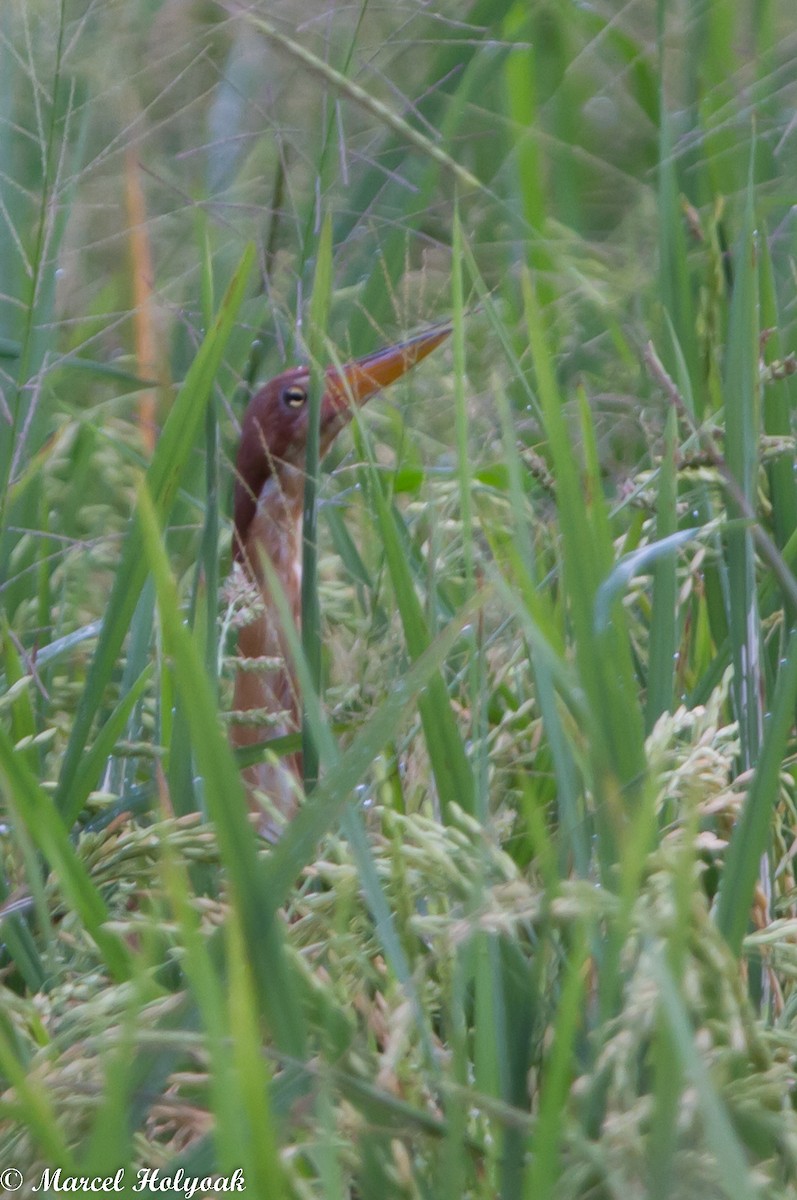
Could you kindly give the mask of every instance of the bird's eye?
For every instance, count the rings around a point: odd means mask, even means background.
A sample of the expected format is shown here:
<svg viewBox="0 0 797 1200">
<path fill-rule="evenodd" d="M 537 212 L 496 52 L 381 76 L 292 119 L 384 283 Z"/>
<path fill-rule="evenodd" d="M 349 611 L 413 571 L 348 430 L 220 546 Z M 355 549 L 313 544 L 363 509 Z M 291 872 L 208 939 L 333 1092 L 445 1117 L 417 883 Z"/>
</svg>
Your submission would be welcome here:
<svg viewBox="0 0 797 1200">
<path fill-rule="evenodd" d="M 282 394 L 283 401 L 289 408 L 298 409 L 306 402 L 307 394 L 303 387 L 296 385 L 292 385 L 285 388 Z"/>
</svg>

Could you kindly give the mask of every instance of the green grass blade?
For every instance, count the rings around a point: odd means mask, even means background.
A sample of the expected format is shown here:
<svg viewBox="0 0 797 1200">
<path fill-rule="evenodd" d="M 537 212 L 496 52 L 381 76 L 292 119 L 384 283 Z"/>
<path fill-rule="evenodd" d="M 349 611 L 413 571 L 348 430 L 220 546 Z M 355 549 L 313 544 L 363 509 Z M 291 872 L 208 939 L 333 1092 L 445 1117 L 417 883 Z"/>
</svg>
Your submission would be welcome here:
<svg viewBox="0 0 797 1200">
<path fill-rule="evenodd" d="M 525 1200 L 545 1200 L 553 1194 L 558 1177 L 561 1148 L 561 1115 L 572 1083 L 574 1050 L 577 1033 L 583 1020 L 583 1002 L 586 962 L 588 951 L 586 931 L 582 930 L 577 933 L 570 953 L 553 1032 L 553 1043 L 540 1098 L 540 1108 L 530 1148 L 531 1161 L 526 1174 L 524 1194 Z"/>
<path fill-rule="evenodd" d="M 13 1087 L 17 1111 L 21 1119 L 53 1169 L 60 1166 L 65 1173 L 69 1173 L 75 1169 L 74 1159 L 63 1134 L 53 1106 L 41 1081 L 29 1075 L 25 1067 L 18 1059 L 13 1043 L 13 1035 L 4 1016 L 0 1016 L 0 1071 Z"/>
<path fill-rule="evenodd" d="M 148 484 L 161 519 L 166 517 L 173 502 L 211 394 L 212 384 L 243 298 L 254 258 L 254 250 L 250 247 L 246 251 L 230 284 L 215 323 L 200 348 L 166 422 L 147 474 Z M 94 718 L 112 674 L 147 574 L 146 561 L 141 551 L 141 532 L 138 521 L 134 516 L 125 544 L 103 622 L 103 628 L 72 728 L 58 783 L 56 805 L 63 813 L 69 809 L 72 786 L 91 731 Z"/>
<path fill-rule="evenodd" d="M 419 695 L 439 673 L 440 668 L 460 636 L 462 627 L 474 618 L 492 594 L 491 588 L 483 588 L 436 637 L 402 677 L 396 681 L 390 693 L 338 760 L 326 773 L 314 793 L 302 807 L 270 855 L 267 870 L 274 899 L 277 904 L 284 903 L 298 874 L 313 858 L 318 841 L 338 822 L 357 785 L 363 780 L 378 754 L 395 735 L 397 727 L 408 712 L 417 708 Z"/>
<path fill-rule="evenodd" d="M 43 987 L 47 978 L 47 970 L 31 932 L 23 918 L 16 914 L 10 914 L 0 918 L 0 933 L 9 956 L 19 971 L 21 977 L 31 993 L 36 993 Z M 9 897 L 4 883 L 1 890 L 3 901 Z"/>
<path fill-rule="evenodd" d="M 315 279 L 310 307 L 310 333 L 308 343 L 311 365 L 310 389 L 308 399 L 308 415 L 302 531 L 302 563 L 301 608 L 302 648 L 315 694 L 320 695 L 322 690 L 321 669 L 322 664 L 321 621 L 317 563 L 318 549 L 317 497 L 318 493 L 320 438 L 320 414 L 325 385 L 324 367 L 322 359 L 331 299 L 333 268 L 331 216 L 327 212 L 318 242 Z M 306 792 L 312 790 L 318 779 L 319 751 L 305 718 L 302 725 L 303 781 Z"/>
<path fill-rule="evenodd" d="M 557 804 L 563 834 L 560 851 L 562 861 L 569 861 L 571 855 L 579 875 L 586 876 L 590 869 L 590 834 L 583 799 L 583 791 L 573 752 L 566 735 L 556 698 L 556 683 L 568 674 L 563 660 L 565 648 L 549 606 L 547 593 L 534 584 L 535 563 L 533 515 L 529 509 L 522 482 L 523 474 L 511 412 L 503 389 L 496 389 L 496 396 L 502 427 L 504 455 L 509 468 L 509 491 L 513 516 L 513 547 L 509 552 L 505 545 L 493 545 L 496 559 L 511 588 L 506 590 L 523 612 L 523 627 L 529 626 L 534 632 L 529 644 L 537 691 L 537 697 L 551 751 L 557 788 Z M 530 828 L 531 839 L 536 843 L 539 839 Z"/>
<path fill-rule="evenodd" d="M 196 760 L 203 779 L 205 805 L 217 831 L 220 847 L 257 983 L 259 1000 L 279 1047 L 301 1059 L 304 1046 L 304 1031 L 301 1008 L 296 998 L 292 968 L 285 956 L 284 941 L 275 903 L 257 858 L 255 839 L 248 817 L 243 787 L 234 757 L 219 725 L 216 708 L 197 645 L 183 624 L 176 591 L 160 539 L 154 503 L 144 486 L 139 497 L 140 526 L 144 551 L 155 581 L 164 647 L 172 660 L 177 688 L 183 701 Z"/>
<path fill-rule="evenodd" d="M 766 465 L 772 504 L 772 517 L 777 545 L 783 550 L 797 527 L 797 486 L 795 482 L 792 455 L 785 451 Z M 758 244 L 760 255 L 760 290 L 762 331 L 769 331 L 762 353 L 763 360 L 771 369 L 784 362 L 786 346 L 778 327 L 779 312 L 775 274 L 766 231 L 762 231 Z M 794 384 L 782 367 L 782 378 L 775 377 L 765 387 L 763 398 L 763 413 L 764 431 L 769 436 L 787 438 L 791 433 L 791 416 L 794 409 Z"/>
<path fill-rule="evenodd" d="M 453 257 L 451 314 L 454 375 L 455 427 L 457 453 L 457 474 L 463 553 L 465 597 L 472 595 L 477 585 L 476 546 L 476 529 L 473 496 L 474 483 L 469 442 L 470 423 L 467 396 L 466 351 L 468 343 L 463 273 L 463 245 L 466 239 L 457 209 L 455 213 L 452 244 Z M 470 764 L 473 777 L 475 810 L 480 820 L 486 822 L 489 815 L 489 786 L 487 701 L 488 691 L 485 655 L 481 627 L 473 627 L 467 633 L 465 641 L 467 660 L 467 706 L 470 717 L 470 729 L 465 737 L 473 747 Z"/>
<path fill-rule="evenodd" d="M 34 376 L 43 364 L 46 345 L 53 322 L 53 280 L 48 269 L 48 255 L 54 252 L 65 225 L 67 210 L 66 203 L 55 224 L 51 224 L 60 161 L 59 140 L 64 119 L 66 93 L 63 58 L 66 20 L 66 3 L 62 0 L 58 7 L 50 93 L 44 98 L 44 109 L 38 112 L 41 162 L 41 176 L 36 181 L 35 201 L 38 209 L 35 219 L 29 260 L 24 273 L 19 273 L 23 291 L 19 298 L 23 316 L 15 385 L 10 391 L 0 432 L 0 535 L 5 533 L 13 462 L 18 459 L 18 471 L 30 457 L 31 449 L 38 449 L 41 408 L 36 403 L 31 385 Z M 11 236 L 15 260 L 19 246 L 16 236 Z"/>
<path fill-rule="evenodd" d="M 716 919 L 733 952 L 739 955 L 750 917 L 750 909 L 761 856 L 765 853 L 770 833 L 770 822 L 773 809 L 778 800 L 780 773 L 797 701 L 797 635 L 792 632 L 787 660 L 780 669 L 771 714 L 765 727 L 764 738 L 751 785 L 746 797 L 741 815 L 734 828 L 728 848 L 718 896 Z"/>
<path fill-rule="evenodd" d="M 204 659 L 208 675 L 216 690 L 218 683 L 219 627 L 216 600 L 219 588 L 219 561 L 218 550 L 220 526 L 220 505 L 221 489 L 219 465 L 219 423 L 215 405 L 211 402 L 206 409 L 205 420 L 205 513 L 199 562 L 201 570 L 197 580 L 197 590 L 204 599 Z M 215 283 L 209 235 L 207 224 L 203 221 L 200 228 L 202 259 L 202 310 L 206 329 L 211 327 L 215 310 Z"/>
<path fill-rule="evenodd" d="M 659 246 L 659 293 L 665 316 L 665 325 L 671 329 L 676 354 L 667 356 L 667 365 L 672 369 L 679 366 L 688 381 L 688 389 L 681 391 L 688 403 L 695 395 L 698 406 L 697 415 L 701 419 L 704 405 L 703 389 L 696 386 L 699 377 L 697 368 L 698 354 L 694 305 L 687 253 L 686 236 L 677 173 L 677 162 L 673 145 L 672 118 L 667 110 L 664 86 L 664 38 L 662 33 L 660 43 L 658 121 L 659 125 L 658 210 L 657 226 Z"/>
<path fill-rule="evenodd" d="M 723 388 L 725 399 L 726 455 L 728 467 L 748 508 L 754 510 L 756 505 L 760 425 L 759 338 L 758 315 L 759 307 L 753 202 L 752 155 L 751 150 L 751 173 L 746 200 L 742 230 L 734 252 L 735 275 L 728 329 L 728 346 Z M 727 547 L 729 626 L 734 667 L 733 689 L 736 715 L 739 723 L 743 762 L 747 768 L 756 763 L 761 734 L 761 708 L 762 686 L 760 654 L 760 624 L 757 601 L 753 536 L 749 527 L 727 532 Z M 729 497 L 730 516 L 748 515 Z"/>
<path fill-rule="evenodd" d="M 376 924 L 389 964 L 414 1005 L 423 1044 L 430 1064 L 435 1060 L 426 1030 L 424 1017 L 405 952 L 395 930 L 391 912 L 375 867 L 359 813 L 344 808 L 362 777 L 366 764 L 370 765 L 395 730 L 395 712 L 392 733 L 385 735 L 384 712 L 389 703 L 382 706 L 345 754 L 340 755 L 326 720 L 295 630 L 289 605 L 274 569 L 266 558 L 263 563 L 269 589 L 274 599 L 292 657 L 312 735 L 329 769 L 321 783 L 307 799 L 284 833 L 270 860 L 269 876 L 273 896 L 281 903 L 287 896 L 291 881 L 311 859 L 315 842 L 339 820 L 351 846 L 367 904 Z M 435 670 L 428 666 L 417 689 L 427 686 L 428 674 Z M 447 639 L 439 639 L 434 645 L 449 644 Z"/>
<path fill-rule="evenodd" d="M 105 1063 L 103 1095 L 91 1133 L 84 1151 L 80 1158 L 80 1171 L 88 1177 L 112 1176 L 121 1164 L 129 1160 L 132 1147 L 132 1133 L 130 1126 L 131 1091 L 136 1081 L 129 1067 L 136 1054 L 136 1009 L 131 1003 L 131 1010 L 126 1015 L 119 1033 L 118 1042 L 108 1054 Z"/>
<path fill-rule="evenodd" d="M 707 1139 L 722 1182 L 723 1193 L 731 1200 L 752 1200 L 760 1194 L 750 1177 L 744 1149 L 732 1123 L 726 1107 L 711 1078 L 697 1049 L 695 1032 L 692 1028 L 686 1007 L 664 962 L 660 961 L 656 972 L 660 1001 L 674 1041 L 682 1068 L 691 1081 L 697 1093 L 700 1115 L 705 1123 Z"/>
<path fill-rule="evenodd" d="M 601 832 L 600 849 L 604 869 L 611 872 L 616 858 L 615 831 L 608 811 L 618 803 L 617 788 L 628 803 L 645 777 L 643 723 L 638 704 L 623 606 L 614 601 L 611 622 L 600 623 L 596 607 L 599 591 L 615 557 L 601 490 L 601 482 L 587 405 L 581 404 L 586 480 L 583 486 L 573 457 L 571 437 L 564 415 L 547 342 L 542 316 L 530 276 L 523 279 L 527 322 L 537 383 L 557 486 L 557 500 L 562 540 L 564 586 L 572 613 L 578 669 L 587 700 L 586 717 L 589 723 L 589 751 L 592 762 L 592 785 L 595 791 Z"/>
<path fill-rule="evenodd" d="M 671 710 L 674 698 L 675 660 L 678 626 L 676 556 L 672 553 L 658 560 L 655 566 L 650 633 L 650 640 L 645 721 L 648 734 L 662 713 Z M 670 409 L 667 422 L 663 458 L 660 468 L 657 504 L 656 539 L 658 545 L 665 544 L 675 532 L 677 526 L 675 461 L 677 430 L 675 409 Z"/>
<path fill-rule="evenodd" d="M 164 881 L 180 931 L 183 970 L 205 1031 L 211 1070 L 209 1102 L 215 1117 L 214 1140 L 220 1170 L 231 1171 L 245 1162 L 248 1133 L 242 1122 L 240 1090 L 236 1082 L 234 1065 L 230 1053 L 230 1044 L 234 1039 L 224 992 L 225 974 L 220 968 L 216 945 L 208 942 L 202 933 L 200 916 L 197 910 L 189 872 L 166 843 L 163 848 L 164 858 Z"/>
<path fill-rule="evenodd" d="M 600 634 L 606 632 L 610 627 L 613 609 L 624 590 L 634 577 L 670 561 L 677 550 L 705 533 L 700 528 L 688 528 L 668 535 L 622 557 L 603 581 L 598 589 L 595 601 L 595 627 Z"/>
<path fill-rule="evenodd" d="M 188 624 L 204 638 L 204 662 L 214 690 L 218 691 L 218 645 L 219 637 L 216 598 L 219 592 L 219 495 L 220 491 L 218 422 L 215 403 L 211 401 L 207 406 L 205 414 L 205 475 L 204 516 L 199 555 L 195 566 Z M 160 741 L 169 747 L 168 760 L 168 778 L 170 797 L 175 814 L 182 815 L 196 811 L 200 806 L 194 783 L 194 774 L 187 720 L 179 697 L 174 704 L 162 703 L 160 707 L 163 724 L 160 734 Z M 207 224 L 203 215 L 198 218 L 197 238 L 201 256 L 201 293 L 204 328 L 212 327 L 215 308 L 215 285 Z M 171 720 L 164 719 L 166 714 L 173 715 Z M 200 883 L 198 874 L 195 878 L 198 887 Z M 169 683 L 163 678 L 164 687 Z"/>
<path fill-rule="evenodd" d="M 117 742 L 122 735 L 134 708 L 143 695 L 152 675 L 151 667 L 147 666 L 129 690 L 123 695 L 96 737 L 91 747 L 80 761 L 69 795 L 69 805 L 63 815 L 64 824 L 69 828 L 79 815 L 92 789 L 96 786 L 106 761 L 110 757 Z"/>
<path fill-rule="evenodd" d="M 436 672 L 427 684 L 424 694 L 418 697 L 418 707 L 423 726 L 426 745 L 437 787 L 443 819 L 447 820 L 450 804 L 456 804 L 473 814 L 475 806 L 475 783 L 442 674 Z M 382 485 L 373 463 L 370 475 L 370 492 L 410 657 L 415 661 L 427 648 L 430 641 L 427 625 L 402 546 L 397 526 L 398 514 L 394 513 L 382 490 Z"/>
<path fill-rule="evenodd" d="M 231 1037 L 235 1086 L 239 1096 L 240 1110 L 245 1158 L 244 1163 L 228 1164 L 232 1171 L 237 1166 L 243 1168 L 247 1188 L 252 1188 L 256 1195 L 279 1198 L 286 1194 L 272 1105 L 270 1101 L 271 1081 L 267 1058 L 262 1051 L 262 1034 L 258 1017 L 258 994 L 252 974 L 251 947 L 237 921 L 229 921 L 227 928 L 227 941 L 229 970 L 228 993 L 228 1026 Z"/>
</svg>

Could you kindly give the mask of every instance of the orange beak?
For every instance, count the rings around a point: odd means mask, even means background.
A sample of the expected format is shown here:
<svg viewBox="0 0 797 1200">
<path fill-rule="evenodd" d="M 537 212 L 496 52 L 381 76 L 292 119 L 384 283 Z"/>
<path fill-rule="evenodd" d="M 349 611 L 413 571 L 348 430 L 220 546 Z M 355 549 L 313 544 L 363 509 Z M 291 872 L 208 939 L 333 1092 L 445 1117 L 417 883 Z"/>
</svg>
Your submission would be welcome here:
<svg viewBox="0 0 797 1200">
<path fill-rule="evenodd" d="M 407 340 L 368 355 L 338 368 L 328 368 L 326 375 L 327 384 L 322 406 L 321 419 L 322 429 L 336 422 L 343 423 L 352 405 L 361 406 L 374 394 L 403 376 L 407 371 L 426 357 L 451 334 L 451 326 L 447 324 L 433 327 Z"/>
<path fill-rule="evenodd" d="M 296 388 L 301 405 L 305 399 L 310 373 L 306 368 L 294 368 L 274 378 L 253 397 L 245 413 L 236 463 L 234 557 L 241 562 L 246 554 L 246 539 L 264 484 L 284 464 L 303 466 L 302 456 L 306 447 L 307 423 L 306 408 L 302 407 L 296 420 L 287 420 L 284 401 L 291 388 Z M 320 457 L 327 453 L 339 431 L 348 423 L 356 406 L 361 406 L 378 391 L 398 379 L 427 356 L 451 334 L 451 326 L 442 323 L 404 341 L 337 368 L 329 368 L 325 374 L 325 386 L 320 415 Z"/>
</svg>

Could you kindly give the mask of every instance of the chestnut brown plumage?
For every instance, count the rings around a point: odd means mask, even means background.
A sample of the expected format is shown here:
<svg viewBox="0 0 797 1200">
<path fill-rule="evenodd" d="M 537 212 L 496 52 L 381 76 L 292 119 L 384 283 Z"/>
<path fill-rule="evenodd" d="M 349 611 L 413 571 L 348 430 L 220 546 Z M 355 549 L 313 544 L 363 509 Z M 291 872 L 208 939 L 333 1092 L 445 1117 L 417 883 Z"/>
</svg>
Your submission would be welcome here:
<svg viewBox="0 0 797 1200">
<path fill-rule="evenodd" d="M 298 367 L 276 377 L 254 396 L 244 415 L 236 464 L 233 547 L 234 572 L 242 575 L 252 609 L 239 632 L 234 700 L 235 720 L 231 727 L 231 740 L 235 747 L 249 746 L 299 729 L 300 706 L 278 613 L 269 591 L 263 560 L 267 558 L 287 598 L 296 623 L 300 617 L 304 467 L 307 437 L 309 369 Z M 436 326 L 412 338 L 325 373 L 325 389 L 320 408 L 320 455 L 324 457 L 340 430 L 349 422 L 353 406 L 359 406 L 432 352 L 451 333 L 448 326 Z M 262 813 L 265 799 L 287 819 L 294 813 L 298 800 L 299 755 L 278 762 L 266 761 L 243 770 L 250 807 Z M 261 823 L 264 832 L 273 836 L 277 830 L 265 814 Z"/>
</svg>

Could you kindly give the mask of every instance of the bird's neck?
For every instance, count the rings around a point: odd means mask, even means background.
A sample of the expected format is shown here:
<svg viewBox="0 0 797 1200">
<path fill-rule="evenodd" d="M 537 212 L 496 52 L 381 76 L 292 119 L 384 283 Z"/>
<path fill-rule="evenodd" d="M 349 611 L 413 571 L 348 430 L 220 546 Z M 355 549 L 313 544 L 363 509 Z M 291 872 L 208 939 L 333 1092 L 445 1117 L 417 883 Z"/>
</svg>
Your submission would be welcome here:
<svg viewBox="0 0 797 1200">
<path fill-rule="evenodd" d="M 291 472 L 290 476 L 267 480 L 261 493 L 256 512 L 247 533 L 245 549 L 245 570 L 260 588 L 267 608 L 276 616 L 277 607 L 270 595 L 266 559 L 271 568 L 271 573 L 279 582 L 291 609 L 294 619 L 298 623 L 300 612 L 302 553 L 302 506 L 303 486 L 299 472 Z"/>
<path fill-rule="evenodd" d="M 279 607 L 273 598 L 269 578 L 277 579 L 296 625 L 299 621 L 301 608 L 302 517 L 303 478 L 297 470 L 266 482 L 258 501 L 257 511 L 247 532 L 243 564 L 235 567 L 246 578 L 241 583 L 252 592 L 252 617 L 240 628 L 238 640 L 239 666 L 236 673 L 233 707 L 236 715 L 230 738 L 235 746 L 246 746 L 297 731 L 300 726 L 300 706 Z M 286 759 L 284 765 L 260 764 L 243 772 L 250 798 L 255 790 L 264 791 L 286 815 L 291 815 L 295 804 L 296 763 Z"/>
</svg>

